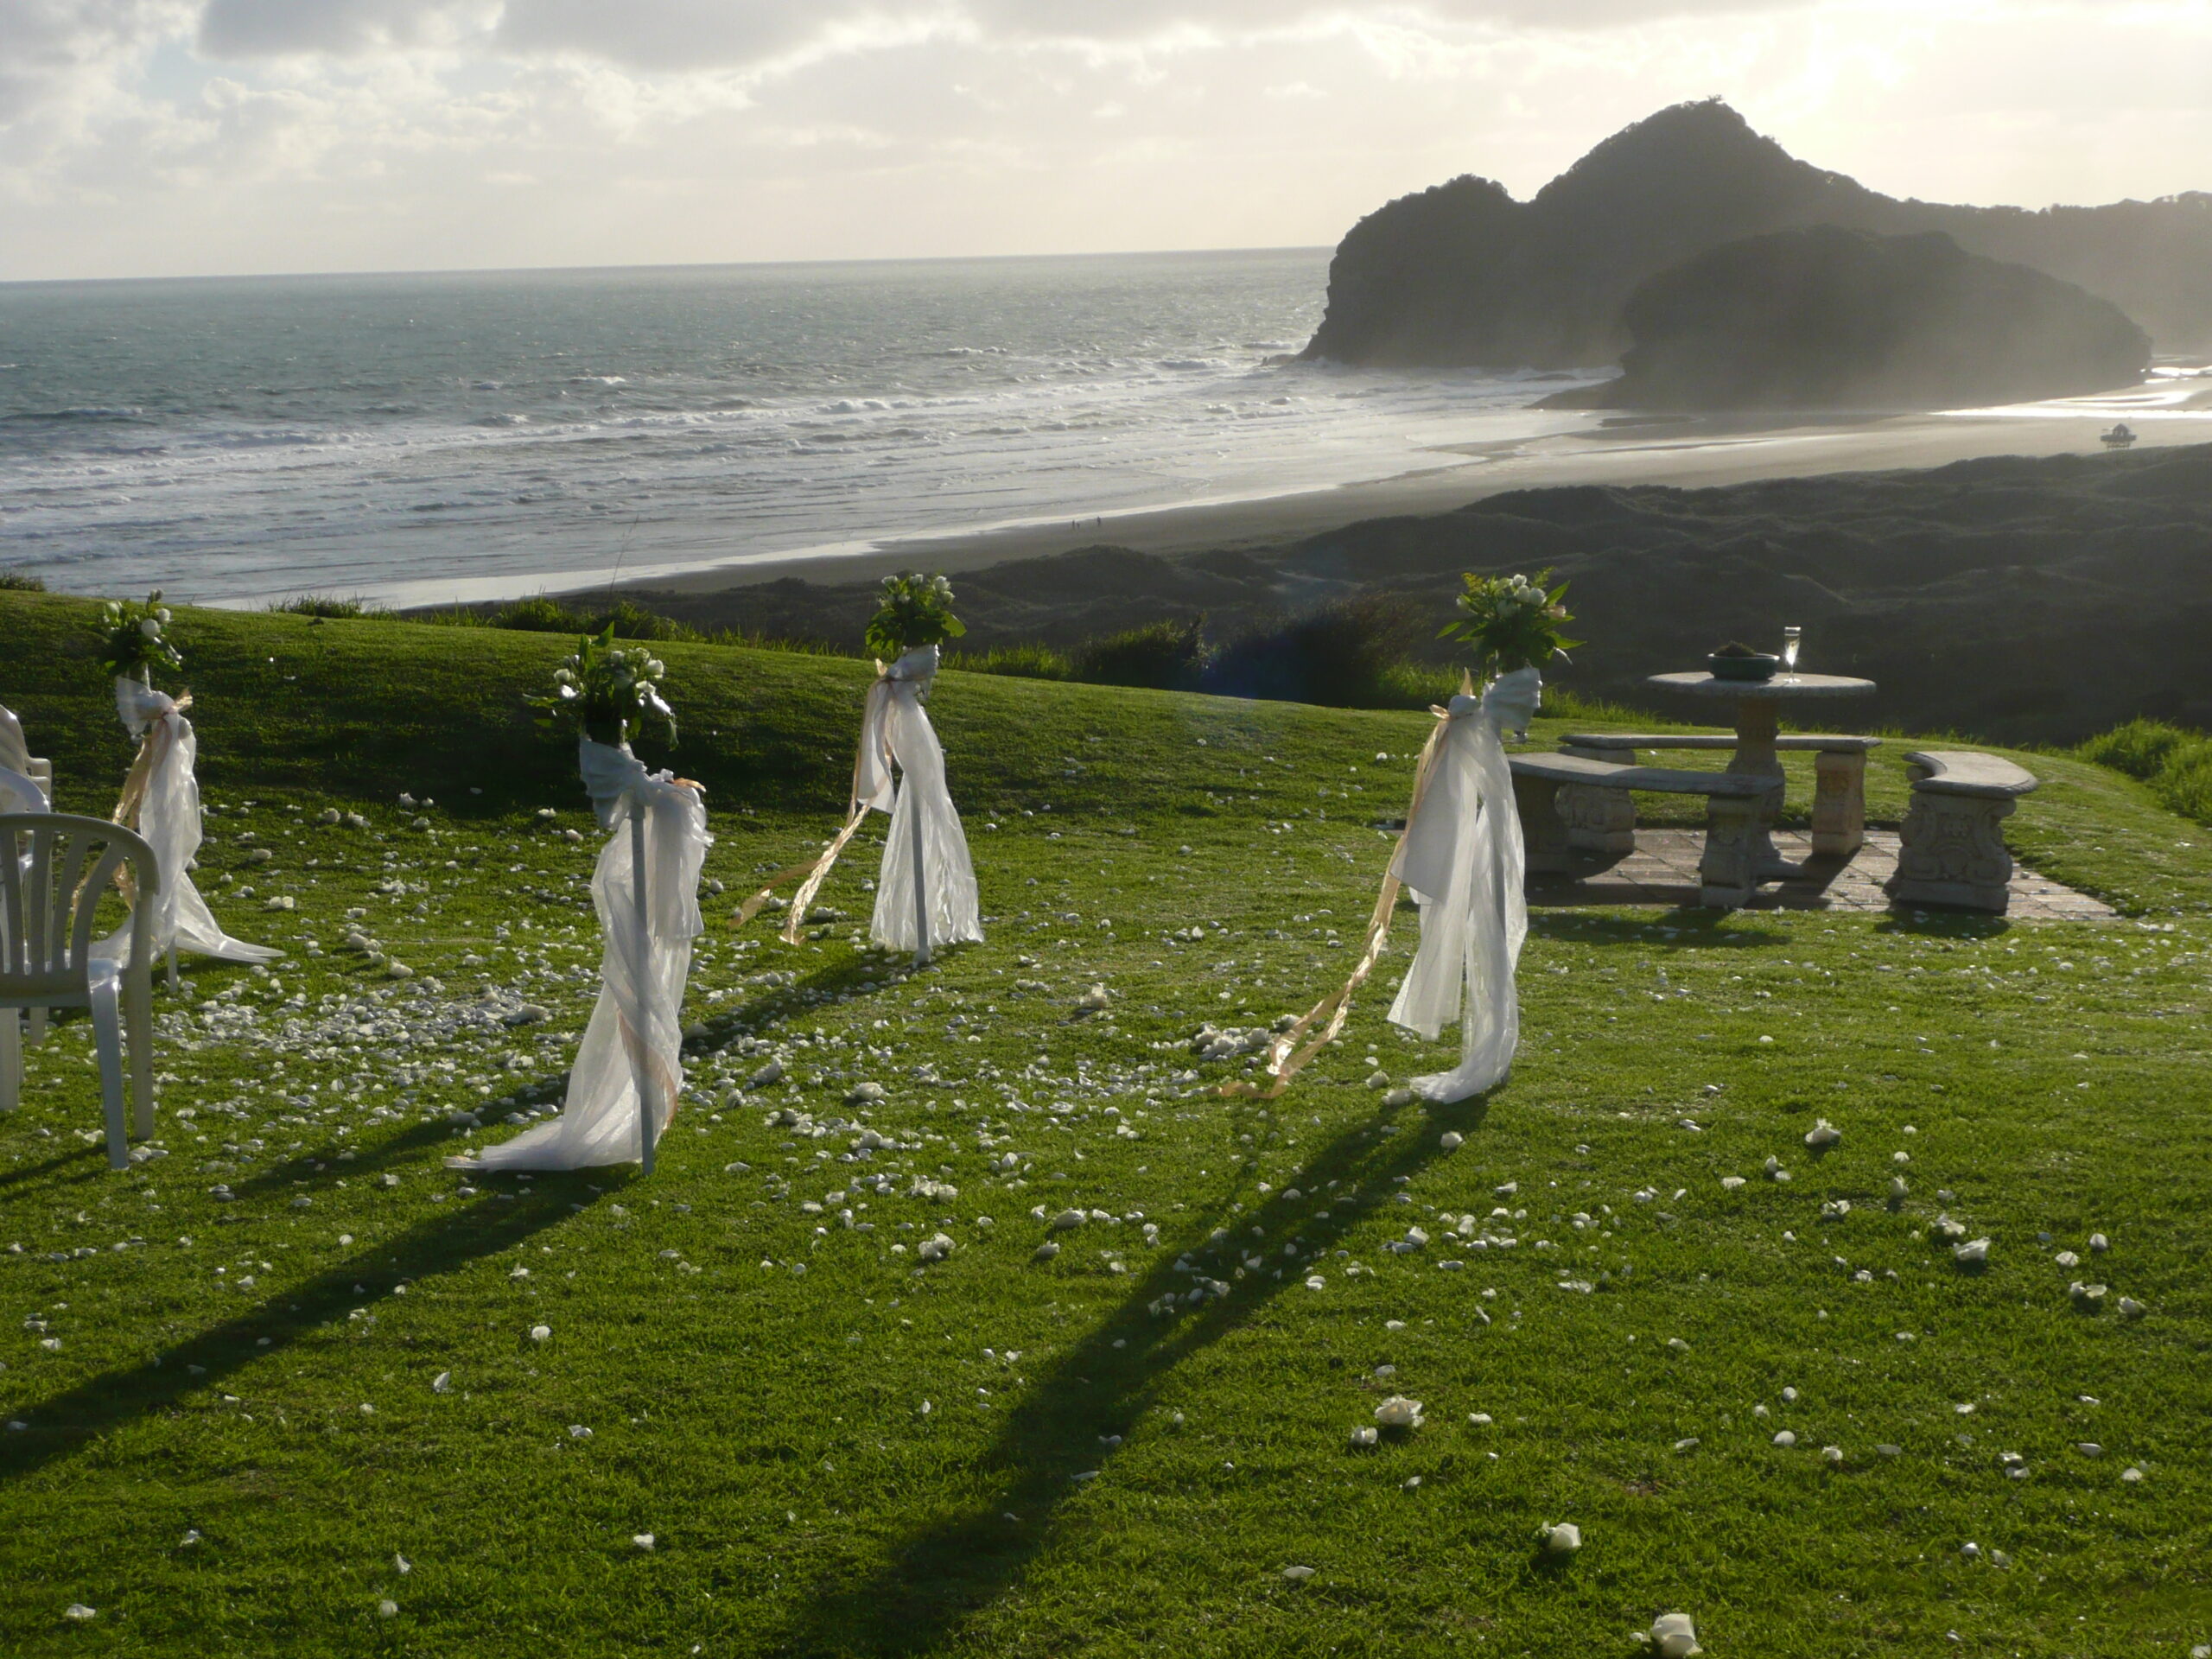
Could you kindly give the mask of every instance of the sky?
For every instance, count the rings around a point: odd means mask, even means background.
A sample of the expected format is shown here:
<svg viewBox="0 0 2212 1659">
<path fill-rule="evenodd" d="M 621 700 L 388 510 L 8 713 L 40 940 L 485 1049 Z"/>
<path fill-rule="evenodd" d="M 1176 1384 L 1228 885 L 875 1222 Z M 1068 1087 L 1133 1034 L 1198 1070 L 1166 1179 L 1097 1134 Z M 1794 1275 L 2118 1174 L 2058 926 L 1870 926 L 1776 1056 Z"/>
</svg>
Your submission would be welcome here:
<svg viewBox="0 0 2212 1659">
<path fill-rule="evenodd" d="M 1893 194 L 1975 203 L 2091 202 L 2212 188 L 2212 0 L 0 0 L 0 279 L 739 262 L 1329 245 L 1382 200 L 1470 170 L 1526 196 L 1608 133 L 1669 103 L 1719 94 L 1796 155 Z"/>
</svg>

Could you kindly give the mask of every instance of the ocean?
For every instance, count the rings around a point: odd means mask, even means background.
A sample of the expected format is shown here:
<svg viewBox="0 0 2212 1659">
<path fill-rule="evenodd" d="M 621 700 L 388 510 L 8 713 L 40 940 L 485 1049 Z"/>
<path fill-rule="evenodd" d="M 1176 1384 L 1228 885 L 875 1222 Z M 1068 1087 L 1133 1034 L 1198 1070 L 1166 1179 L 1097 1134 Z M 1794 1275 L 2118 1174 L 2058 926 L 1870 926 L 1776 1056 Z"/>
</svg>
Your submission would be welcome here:
<svg viewBox="0 0 2212 1659">
<path fill-rule="evenodd" d="M 1321 314 L 1326 250 L 980 260 L 0 285 L 0 563 L 69 592 L 133 594 L 159 585 L 173 598 L 234 605 L 316 593 L 409 604 L 513 595 L 750 561 L 862 550 L 881 539 L 1282 494 L 1390 476 L 1438 463 L 1433 448 L 1577 429 L 1590 417 L 1532 412 L 1533 376 L 1268 364 L 1303 346 Z"/>
</svg>

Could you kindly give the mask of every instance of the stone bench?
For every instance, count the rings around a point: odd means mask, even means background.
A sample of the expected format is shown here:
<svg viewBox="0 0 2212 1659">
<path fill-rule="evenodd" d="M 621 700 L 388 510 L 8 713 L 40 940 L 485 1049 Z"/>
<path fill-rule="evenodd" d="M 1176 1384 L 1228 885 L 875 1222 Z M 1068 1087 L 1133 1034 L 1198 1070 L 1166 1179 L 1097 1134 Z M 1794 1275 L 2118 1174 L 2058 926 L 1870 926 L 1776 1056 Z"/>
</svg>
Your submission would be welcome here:
<svg viewBox="0 0 2212 1659">
<path fill-rule="evenodd" d="M 1589 825 L 1576 823 L 1592 803 L 1625 802 L 1630 791 L 1700 795 L 1708 799 L 1707 835 L 1700 869 L 1700 902 L 1715 908 L 1739 908 L 1756 893 L 1762 802 L 1772 788 L 1769 779 L 1744 774 L 1611 764 L 1584 756 L 1560 754 L 1516 754 L 1509 758 L 1529 872 L 1582 874 L 1609 867 L 1633 849 L 1633 836 L 1616 855 L 1610 844 L 1593 855 Z"/>
<path fill-rule="evenodd" d="M 1774 740 L 1777 752 L 1814 752 L 1816 779 L 1810 839 L 1813 855 L 1848 860 L 1858 853 L 1865 840 L 1865 773 L 1867 754 L 1882 743 L 1877 737 L 1835 734 L 1785 734 Z M 1732 734 L 1580 734 L 1561 739 L 1561 753 L 1619 763 L 1631 763 L 1637 750 L 1734 750 L 1739 741 Z M 1586 833 L 1602 841 L 1605 851 L 1620 842 L 1622 855 L 1632 849 L 1635 826 L 1632 806 L 1624 796 L 1611 793 L 1600 802 L 1569 805 L 1570 816 L 1586 820 L 1605 819 Z"/>
<path fill-rule="evenodd" d="M 1913 752 L 1904 757 L 1913 779 L 1911 802 L 1903 826 L 1897 868 L 1884 888 L 1896 903 L 1942 905 L 2002 913 L 2007 910 L 2013 862 L 2001 833 L 2002 820 L 2014 812 L 2018 798 L 2035 790 L 2040 782 L 2031 772 L 1999 757 L 1976 752 Z"/>
</svg>

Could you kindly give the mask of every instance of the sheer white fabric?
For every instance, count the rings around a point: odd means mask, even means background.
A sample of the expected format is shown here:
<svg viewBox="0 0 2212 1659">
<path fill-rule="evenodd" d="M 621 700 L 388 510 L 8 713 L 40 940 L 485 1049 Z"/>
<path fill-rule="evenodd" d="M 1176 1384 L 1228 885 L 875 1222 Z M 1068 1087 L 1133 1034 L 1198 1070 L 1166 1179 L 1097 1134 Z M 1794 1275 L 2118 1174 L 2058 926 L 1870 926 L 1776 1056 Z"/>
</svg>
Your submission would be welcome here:
<svg viewBox="0 0 2212 1659">
<path fill-rule="evenodd" d="M 1493 1087 L 1509 1074 L 1517 1044 L 1519 1024 L 1515 975 L 1526 932 L 1525 852 L 1501 734 L 1524 730 L 1536 709 L 1541 681 L 1534 668 L 1502 675 L 1480 697 L 1454 696 L 1435 769 L 1407 832 L 1394 872 L 1420 902 L 1420 945 L 1388 1018 L 1432 1039 L 1456 1018 L 1463 1027 L 1463 1062 L 1451 1071 L 1414 1077 L 1409 1085 L 1417 1096 L 1440 1103 L 1463 1100 Z"/>
<path fill-rule="evenodd" d="M 869 690 L 855 782 L 855 803 L 891 814 L 870 935 L 877 944 L 926 957 L 941 945 L 982 939 L 976 884 L 961 820 L 949 793 L 943 752 L 924 704 L 938 665 L 939 648 L 931 645 L 908 652 L 889 667 Z M 918 868 L 924 903 L 917 905 L 915 882 Z"/>
<path fill-rule="evenodd" d="M 143 747 L 116 817 L 149 842 L 162 876 L 153 938 L 157 957 L 175 949 L 236 963 L 257 963 L 280 959 L 283 951 L 238 940 L 223 931 L 190 878 L 190 866 L 202 842 L 201 810 L 195 774 L 197 735 L 175 700 L 131 678 L 118 677 L 114 685 L 118 715 Z M 127 964 L 131 932 L 129 925 L 94 948 L 96 953 Z"/>
<path fill-rule="evenodd" d="M 448 1160 L 454 1168 L 565 1171 L 643 1160 L 643 1122 L 649 1113 L 657 1141 L 673 1117 L 683 1082 L 681 1008 L 695 938 L 703 929 L 696 897 L 704 856 L 711 843 L 701 791 L 664 772 L 650 774 L 629 751 L 582 740 L 579 766 L 601 825 L 610 832 L 595 866 L 593 891 L 604 935 L 601 990 L 581 1044 L 561 1116 L 485 1152 L 476 1160 Z M 637 827 L 642 829 L 643 870 L 632 862 Z"/>
<path fill-rule="evenodd" d="M 29 775 L 32 769 L 28 744 L 17 716 L 10 709 L 0 706 L 0 767 L 19 774 Z"/>
</svg>

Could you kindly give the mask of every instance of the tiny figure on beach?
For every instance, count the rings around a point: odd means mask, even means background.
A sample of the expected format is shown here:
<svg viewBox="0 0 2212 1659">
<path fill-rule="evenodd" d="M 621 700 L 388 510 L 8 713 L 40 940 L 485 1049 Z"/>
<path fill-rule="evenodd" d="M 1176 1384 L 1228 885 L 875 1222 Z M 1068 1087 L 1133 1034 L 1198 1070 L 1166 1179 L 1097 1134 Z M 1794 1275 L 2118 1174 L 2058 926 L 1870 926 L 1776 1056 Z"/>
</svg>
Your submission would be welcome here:
<svg viewBox="0 0 2212 1659">
<path fill-rule="evenodd" d="M 2135 442 L 2137 435 L 2124 423 L 2120 423 L 2101 435 L 2101 442 L 2109 449 L 2122 449 L 2130 446 Z"/>
</svg>

